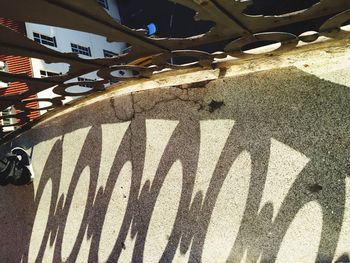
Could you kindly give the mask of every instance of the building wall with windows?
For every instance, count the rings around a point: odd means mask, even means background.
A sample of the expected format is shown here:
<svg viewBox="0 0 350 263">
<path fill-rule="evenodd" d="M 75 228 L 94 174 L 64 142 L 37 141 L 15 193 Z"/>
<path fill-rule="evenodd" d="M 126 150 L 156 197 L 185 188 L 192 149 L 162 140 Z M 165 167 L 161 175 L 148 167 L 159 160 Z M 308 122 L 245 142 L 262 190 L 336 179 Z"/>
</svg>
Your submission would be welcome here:
<svg viewBox="0 0 350 263">
<path fill-rule="evenodd" d="M 33 76 L 33 74 L 30 59 L 25 57 L 13 56 L 2 54 L 0 56 L 0 70 L 12 73 L 19 73 L 26 74 L 29 76 Z M 29 87 L 24 83 L 19 82 L 7 83 L 0 81 L 0 96 L 6 96 L 16 94 L 20 94 L 26 91 Z M 25 34 L 25 26 L 23 22 L 14 21 L 10 19 L 0 18 L 0 24 L 5 26 L 17 32 Z M 0 121 L 2 125 L 9 125 L 3 128 L 3 132 L 11 131 L 15 128 L 12 126 L 16 121 L 12 118 L 6 118 L 0 117 Z M 14 114 L 17 112 L 11 107 L 5 110 L 0 112 L 0 116 L 4 116 Z M 39 111 L 33 111 L 29 116 L 30 119 L 34 119 L 39 116 Z M 38 102 L 33 102 L 28 104 L 28 107 L 33 108 L 38 108 Z M 34 95 L 28 98 L 30 99 L 34 99 L 37 97 Z"/>
<path fill-rule="evenodd" d="M 62 28 L 31 23 L 26 23 L 26 29 L 28 38 L 60 52 L 74 52 L 79 54 L 83 58 L 88 59 L 109 57 L 112 55 L 119 55 L 126 47 L 125 43 L 109 43 L 104 36 L 99 36 L 94 34 Z M 43 61 L 38 59 L 32 59 L 33 76 L 38 78 L 57 74 L 63 74 L 67 72 L 69 68 L 69 64 L 61 63 L 47 64 Z M 120 18 L 117 5 L 115 0 L 95 0 L 115 19 L 120 21 Z M 38 94 L 39 97 L 53 97 L 57 96 L 50 90 L 46 90 Z M 80 77 L 80 79 L 94 80 L 98 78 L 95 73 L 90 73 Z M 80 86 L 75 86 L 68 89 L 71 92 L 76 92 L 85 91 L 88 87 Z M 80 81 L 76 78 L 69 81 L 71 82 Z M 74 98 L 67 98 L 66 101 L 67 102 Z"/>
</svg>

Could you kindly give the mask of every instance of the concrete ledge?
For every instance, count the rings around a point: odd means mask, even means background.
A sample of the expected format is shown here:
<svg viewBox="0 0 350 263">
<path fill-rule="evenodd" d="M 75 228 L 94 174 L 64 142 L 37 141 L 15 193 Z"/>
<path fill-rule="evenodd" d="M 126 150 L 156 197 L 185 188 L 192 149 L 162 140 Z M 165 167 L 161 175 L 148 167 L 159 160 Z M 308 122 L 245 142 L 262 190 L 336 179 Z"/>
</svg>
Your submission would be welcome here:
<svg viewBox="0 0 350 263">
<path fill-rule="evenodd" d="M 206 82 L 220 78 L 231 77 L 253 73 L 259 71 L 269 70 L 293 66 L 312 74 L 319 76 L 328 77 L 332 80 L 332 72 L 336 72 L 348 67 L 349 59 L 349 27 L 345 27 L 347 31 L 329 33 L 329 37 L 320 37 L 316 42 L 305 44 L 307 43 L 300 42 L 297 48 L 288 49 L 288 46 L 274 51 L 269 52 L 269 47 L 261 48 L 253 55 L 249 54 L 239 54 L 239 59 L 229 56 L 225 59 L 220 60 L 215 63 L 212 68 L 189 68 L 167 71 L 156 74 L 147 79 L 133 80 L 118 84 L 104 92 L 93 94 L 65 105 L 65 106 L 52 111 L 46 114 L 37 120 L 35 125 L 69 113 L 87 105 L 109 98 L 140 91 L 164 87 L 185 85 L 190 86 L 197 83 Z M 3 141 L 3 143 L 22 133 L 23 132 L 19 130 Z"/>
</svg>

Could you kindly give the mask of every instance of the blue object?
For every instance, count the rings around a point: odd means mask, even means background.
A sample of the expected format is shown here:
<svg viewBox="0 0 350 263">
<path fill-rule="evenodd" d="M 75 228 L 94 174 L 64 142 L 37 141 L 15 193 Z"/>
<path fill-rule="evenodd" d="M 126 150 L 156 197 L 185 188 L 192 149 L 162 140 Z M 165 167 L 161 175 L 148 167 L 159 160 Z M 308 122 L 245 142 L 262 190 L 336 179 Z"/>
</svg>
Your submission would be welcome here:
<svg viewBox="0 0 350 263">
<path fill-rule="evenodd" d="M 153 23 L 151 23 L 147 25 L 148 35 L 149 36 L 154 35 L 157 31 L 156 25 Z"/>
</svg>

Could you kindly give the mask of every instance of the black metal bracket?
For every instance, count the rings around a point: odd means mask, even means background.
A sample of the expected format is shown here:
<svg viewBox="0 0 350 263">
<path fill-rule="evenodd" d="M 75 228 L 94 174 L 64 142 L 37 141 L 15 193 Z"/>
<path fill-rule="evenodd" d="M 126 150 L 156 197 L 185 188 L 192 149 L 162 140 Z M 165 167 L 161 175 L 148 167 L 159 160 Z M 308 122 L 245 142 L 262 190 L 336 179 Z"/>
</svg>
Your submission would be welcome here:
<svg viewBox="0 0 350 263">
<path fill-rule="evenodd" d="M 26 152 L 23 148 L 17 147 L 11 150 L 11 152 L 6 155 L 4 159 L 0 159 L 0 185 L 3 186 L 10 184 L 19 186 L 21 185 L 25 185 L 29 184 L 33 181 L 34 175 L 29 155 Z"/>
</svg>

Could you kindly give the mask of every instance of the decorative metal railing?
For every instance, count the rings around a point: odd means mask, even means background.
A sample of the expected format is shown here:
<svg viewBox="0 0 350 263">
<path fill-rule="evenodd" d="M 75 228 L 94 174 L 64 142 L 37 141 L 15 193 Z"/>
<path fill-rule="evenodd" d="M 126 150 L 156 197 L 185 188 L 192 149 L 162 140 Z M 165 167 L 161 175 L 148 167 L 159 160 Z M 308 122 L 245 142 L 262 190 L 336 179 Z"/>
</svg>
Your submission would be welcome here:
<svg viewBox="0 0 350 263">
<path fill-rule="evenodd" d="M 21 82 L 26 83 L 29 89 L 19 94 L 0 96 L 0 111 L 12 106 L 16 109 L 16 113 L 5 117 L 17 119 L 16 123 L 10 125 L 29 128 L 34 122 L 27 116 L 32 112 L 38 110 L 27 106 L 34 101 L 45 101 L 51 104 L 47 109 L 53 109 L 61 106 L 65 96 L 85 96 L 105 89 L 105 84 L 137 78 L 147 78 L 155 72 L 165 68 L 204 67 L 210 66 L 216 59 L 225 57 L 229 54 L 234 57 L 240 57 L 246 48 L 268 41 L 280 42 L 283 47 L 295 47 L 299 41 L 308 42 L 313 42 L 323 35 L 328 36 L 331 31 L 338 30 L 345 24 L 350 24 L 350 0 L 322 0 L 305 9 L 283 14 L 263 15 L 248 15 L 246 9 L 253 4 L 251 0 L 181 0 L 173 1 L 196 11 L 196 19 L 215 22 L 214 26 L 205 34 L 184 38 L 160 38 L 148 37 L 144 30 L 131 29 L 119 23 L 108 15 L 94 0 L 13 0 L 4 2 L 0 9 L 0 17 L 66 28 L 93 33 L 104 36 L 111 42 L 124 42 L 130 45 L 128 52 L 117 57 L 93 59 L 84 59 L 73 53 L 61 53 L 41 45 L 14 31 L 4 26 L 0 26 L 0 54 L 29 57 L 42 59 L 47 63 L 66 63 L 70 65 L 69 72 L 63 75 L 43 78 L 32 78 L 25 74 L 15 74 L 0 72 L 0 79 L 4 82 Z M 66 83 L 71 79 L 97 70 L 97 75 L 102 79 L 94 82 L 79 83 L 91 85 L 91 90 L 79 93 L 71 93 L 67 89 L 77 83 Z M 171 58 L 180 56 L 193 57 L 197 62 L 184 65 L 170 64 Z M 28 99 L 30 96 L 53 87 L 53 91 L 59 97 L 51 98 Z M 224 43 L 222 49 L 214 53 L 203 52 L 202 46 L 215 43 Z M 135 59 L 151 56 L 151 62 L 149 66 L 126 65 Z M 126 69 L 136 72 L 132 77 L 115 77 L 112 72 Z M 1 131 L 0 138 L 3 138 L 5 133 Z M 1 129 L 7 126 L 2 124 Z"/>
</svg>

